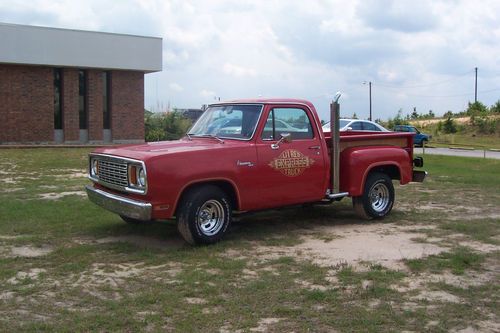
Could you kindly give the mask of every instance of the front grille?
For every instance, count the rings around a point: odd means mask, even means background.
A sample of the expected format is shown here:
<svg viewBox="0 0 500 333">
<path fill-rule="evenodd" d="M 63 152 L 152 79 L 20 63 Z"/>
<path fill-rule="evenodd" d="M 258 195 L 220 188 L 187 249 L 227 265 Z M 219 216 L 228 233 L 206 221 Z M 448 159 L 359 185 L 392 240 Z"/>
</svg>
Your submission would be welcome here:
<svg viewBox="0 0 500 333">
<path fill-rule="evenodd" d="M 126 162 L 121 160 L 115 159 L 111 160 L 107 159 L 99 159 L 98 177 L 101 182 L 117 186 L 124 187 L 128 187 L 128 177 L 127 173 L 128 167 Z"/>
</svg>

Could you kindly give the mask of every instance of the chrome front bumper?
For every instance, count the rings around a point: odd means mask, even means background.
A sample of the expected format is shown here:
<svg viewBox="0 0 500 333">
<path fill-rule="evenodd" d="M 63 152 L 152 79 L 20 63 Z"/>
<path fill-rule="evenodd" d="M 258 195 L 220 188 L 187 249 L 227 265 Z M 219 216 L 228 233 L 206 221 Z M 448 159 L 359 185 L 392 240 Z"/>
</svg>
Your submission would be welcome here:
<svg viewBox="0 0 500 333">
<path fill-rule="evenodd" d="M 112 212 L 131 218 L 146 221 L 151 220 L 152 210 L 152 204 L 129 199 L 97 189 L 88 185 L 85 188 L 90 201 Z"/>
</svg>

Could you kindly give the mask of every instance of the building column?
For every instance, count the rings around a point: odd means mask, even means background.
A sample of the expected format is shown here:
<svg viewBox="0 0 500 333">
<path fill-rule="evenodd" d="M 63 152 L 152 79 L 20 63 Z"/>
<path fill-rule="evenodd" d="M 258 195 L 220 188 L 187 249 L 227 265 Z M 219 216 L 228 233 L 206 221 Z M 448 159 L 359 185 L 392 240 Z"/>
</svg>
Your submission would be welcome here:
<svg viewBox="0 0 500 333">
<path fill-rule="evenodd" d="M 144 73 L 136 71 L 112 71 L 111 88 L 111 124 L 112 128 L 113 142 L 118 143 L 135 143 L 144 142 L 145 129 L 144 126 Z"/>
<path fill-rule="evenodd" d="M 79 103 L 78 105 L 79 97 L 79 88 L 78 69 L 63 69 L 62 88 L 62 99 L 63 121 L 63 125 L 65 141 L 67 143 L 79 143 Z"/>
<path fill-rule="evenodd" d="M 87 70 L 88 80 L 87 90 L 88 112 L 89 119 L 88 123 L 89 143 L 102 142 L 103 140 L 103 77 L 102 79 L 103 72 L 96 70 Z"/>
</svg>

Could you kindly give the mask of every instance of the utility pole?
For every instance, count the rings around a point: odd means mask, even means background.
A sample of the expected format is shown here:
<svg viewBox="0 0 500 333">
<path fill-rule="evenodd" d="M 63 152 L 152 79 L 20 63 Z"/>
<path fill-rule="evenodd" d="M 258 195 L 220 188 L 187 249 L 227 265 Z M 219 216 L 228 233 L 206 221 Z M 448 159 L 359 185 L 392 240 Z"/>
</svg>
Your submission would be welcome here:
<svg viewBox="0 0 500 333">
<path fill-rule="evenodd" d="M 369 120 L 372 121 L 372 83 L 370 80 L 369 85 Z"/>
<path fill-rule="evenodd" d="M 475 102 L 477 102 L 477 77 L 478 69 L 479 68 L 475 67 Z"/>
<path fill-rule="evenodd" d="M 363 84 L 367 84 L 368 82 L 369 87 L 369 120 L 372 121 L 372 83 L 370 80 L 369 82 L 364 81 Z"/>
</svg>

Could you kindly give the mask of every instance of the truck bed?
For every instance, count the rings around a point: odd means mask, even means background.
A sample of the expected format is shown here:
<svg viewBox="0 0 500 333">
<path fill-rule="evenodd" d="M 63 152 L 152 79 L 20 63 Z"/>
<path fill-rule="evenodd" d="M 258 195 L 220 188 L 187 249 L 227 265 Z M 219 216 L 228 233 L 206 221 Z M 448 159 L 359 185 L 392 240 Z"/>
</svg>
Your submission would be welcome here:
<svg viewBox="0 0 500 333">
<path fill-rule="evenodd" d="M 403 148 L 409 153 L 411 158 L 413 158 L 413 133 L 393 132 L 378 132 L 356 131 L 345 131 L 340 133 L 340 152 L 350 147 L 367 146 L 394 146 Z M 324 132 L 326 143 L 329 149 L 329 153 L 331 153 L 332 137 L 330 132 Z"/>
</svg>

